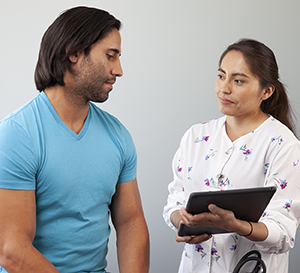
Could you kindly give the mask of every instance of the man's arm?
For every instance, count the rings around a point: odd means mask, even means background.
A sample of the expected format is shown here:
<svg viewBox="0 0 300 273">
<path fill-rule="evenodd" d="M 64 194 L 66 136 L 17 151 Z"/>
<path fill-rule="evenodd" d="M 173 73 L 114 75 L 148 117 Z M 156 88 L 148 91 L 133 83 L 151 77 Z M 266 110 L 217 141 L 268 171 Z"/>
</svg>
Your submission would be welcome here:
<svg viewBox="0 0 300 273">
<path fill-rule="evenodd" d="M 125 183 L 117 183 L 116 192 L 113 198 L 111 208 L 112 221 L 116 230 L 117 238 L 117 248 L 119 268 L 119 273 L 147 273 L 149 270 L 149 235 L 147 225 L 144 216 L 136 179 Z"/>
<path fill-rule="evenodd" d="M 48 273 L 57 273 L 59 272 L 38 250 L 33 247 L 32 242 L 34 238 L 36 229 L 36 214 L 35 191 L 11 190 L 0 189 L 0 240 L 0 264 L 4 269 L 10 273 L 30 272 L 31 273 L 39 272 Z"/>
</svg>

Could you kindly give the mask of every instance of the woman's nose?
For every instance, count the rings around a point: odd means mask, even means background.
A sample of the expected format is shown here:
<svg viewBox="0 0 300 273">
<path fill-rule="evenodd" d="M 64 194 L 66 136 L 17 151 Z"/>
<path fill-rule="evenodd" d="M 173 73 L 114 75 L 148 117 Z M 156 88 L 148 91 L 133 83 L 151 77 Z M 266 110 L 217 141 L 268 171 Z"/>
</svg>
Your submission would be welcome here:
<svg viewBox="0 0 300 273">
<path fill-rule="evenodd" d="M 220 91 L 223 93 L 227 93 L 225 94 L 231 93 L 231 89 L 230 85 L 227 80 L 226 80 L 222 81 L 222 82 L 220 86 Z"/>
</svg>

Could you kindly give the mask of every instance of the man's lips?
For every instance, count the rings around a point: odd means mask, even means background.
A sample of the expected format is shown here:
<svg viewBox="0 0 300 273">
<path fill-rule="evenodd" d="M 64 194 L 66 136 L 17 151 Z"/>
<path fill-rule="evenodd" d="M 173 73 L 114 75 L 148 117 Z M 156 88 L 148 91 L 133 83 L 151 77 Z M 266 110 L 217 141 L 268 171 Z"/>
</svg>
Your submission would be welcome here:
<svg viewBox="0 0 300 273">
<path fill-rule="evenodd" d="M 104 83 L 108 85 L 112 88 L 114 83 L 116 82 L 114 81 L 107 81 Z"/>
</svg>

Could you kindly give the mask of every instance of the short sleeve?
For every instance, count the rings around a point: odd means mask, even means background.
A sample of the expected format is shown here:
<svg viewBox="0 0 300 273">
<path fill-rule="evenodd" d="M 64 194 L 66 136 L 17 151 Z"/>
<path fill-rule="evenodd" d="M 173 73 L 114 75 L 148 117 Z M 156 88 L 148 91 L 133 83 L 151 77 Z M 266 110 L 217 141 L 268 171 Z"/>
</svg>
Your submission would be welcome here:
<svg viewBox="0 0 300 273">
<path fill-rule="evenodd" d="M 35 190 L 35 180 L 36 166 L 34 158 L 34 154 L 32 151 L 32 144 L 28 135 L 24 129 L 20 125 L 13 121 L 5 119 L 0 124 L 0 188 L 8 189 L 25 190 Z"/>
<path fill-rule="evenodd" d="M 124 128 L 123 136 L 124 138 L 123 148 L 124 156 L 124 160 L 123 167 L 120 174 L 118 183 L 126 182 L 130 181 L 136 178 L 137 172 L 137 157 L 135 145 L 129 132 Z"/>
</svg>

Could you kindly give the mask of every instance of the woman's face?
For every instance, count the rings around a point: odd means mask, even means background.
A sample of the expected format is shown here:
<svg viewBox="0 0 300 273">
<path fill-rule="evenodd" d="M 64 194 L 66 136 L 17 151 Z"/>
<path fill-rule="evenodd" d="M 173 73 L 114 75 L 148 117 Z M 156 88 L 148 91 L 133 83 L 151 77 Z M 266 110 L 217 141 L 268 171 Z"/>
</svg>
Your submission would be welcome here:
<svg viewBox="0 0 300 273">
<path fill-rule="evenodd" d="M 262 100 L 266 99 L 264 90 L 260 86 L 258 78 L 251 73 L 242 53 L 238 51 L 232 50 L 227 53 L 223 59 L 219 69 L 218 70 L 218 77 L 215 84 L 215 89 L 220 112 L 225 115 L 237 117 L 245 117 L 249 118 L 251 115 L 255 116 L 261 112 L 260 107 Z"/>
</svg>

